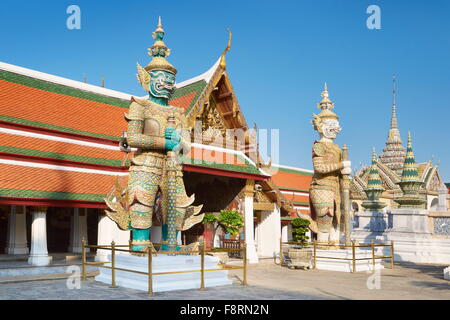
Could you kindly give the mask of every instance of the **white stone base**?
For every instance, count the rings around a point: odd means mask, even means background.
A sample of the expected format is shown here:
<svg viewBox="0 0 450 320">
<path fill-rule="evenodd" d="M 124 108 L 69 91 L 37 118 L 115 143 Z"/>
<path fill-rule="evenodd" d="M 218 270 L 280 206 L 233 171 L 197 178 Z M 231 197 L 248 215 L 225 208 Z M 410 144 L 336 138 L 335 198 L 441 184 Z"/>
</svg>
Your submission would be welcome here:
<svg viewBox="0 0 450 320">
<path fill-rule="evenodd" d="M 324 250 L 322 249 L 316 249 L 316 257 L 331 257 L 329 258 L 316 258 L 316 269 L 325 270 L 345 272 L 353 272 L 352 250 L 350 249 Z M 371 258 L 366 260 L 356 260 L 356 272 L 365 271 L 369 271 L 373 270 L 372 254 L 371 250 L 355 249 L 355 259 L 367 258 Z M 375 270 L 379 270 L 384 268 L 381 263 L 381 259 L 375 259 Z M 350 260 L 345 260 L 331 259 L 332 258 L 344 258 Z M 377 256 L 382 255 L 380 254 L 376 254 Z"/>
<path fill-rule="evenodd" d="M 444 269 L 444 279 L 446 280 L 450 280 L 450 266 Z"/>
<path fill-rule="evenodd" d="M 19 255 L 20 254 L 29 254 L 29 250 L 27 246 L 26 245 L 18 247 L 17 245 L 13 247 L 7 247 L 6 250 L 7 254 Z"/>
<path fill-rule="evenodd" d="M 200 288 L 200 272 L 185 273 L 162 275 L 157 275 L 153 276 L 153 292 L 157 292 L 177 290 L 194 289 Z M 153 273 L 195 270 L 200 270 L 201 256 L 169 256 L 161 254 L 153 257 L 152 267 Z M 139 290 L 148 291 L 148 276 L 146 275 L 116 270 L 116 285 L 119 286 Z M 148 272 L 148 257 L 143 257 L 126 254 L 116 254 L 116 267 L 144 272 Z M 205 271 L 205 287 L 231 285 L 233 281 L 228 279 L 228 271 L 224 270 L 222 271 Z M 100 274 L 94 279 L 111 285 L 111 269 L 99 268 Z M 209 256 L 205 256 L 205 269 L 217 269 L 221 267 L 218 264 L 219 260 L 217 257 Z M 109 253 L 107 261 L 111 261 L 111 256 Z M 110 262 L 107 266 L 111 266 Z"/>
<path fill-rule="evenodd" d="M 46 266 L 50 265 L 52 261 L 52 257 L 47 255 L 41 255 L 43 256 L 37 255 L 32 255 L 34 256 L 30 256 L 27 263 L 36 266 Z"/>
<path fill-rule="evenodd" d="M 450 239 L 446 238 L 434 238 L 426 235 L 411 233 L 397 233 L 387 232 L 381 235 L 375 235 L 368 233 L 352 233 L 352 238 L 361 242 L 369 243 L 373 240 L 379 243 L 390 243 L 391 239 L 394 243 L 394 260 L 397 262 L 428 263 L 450 265 Z M 384 255 L 390 255 L 390 247 L 384 247 L 383 250 Z"/>
</svg>

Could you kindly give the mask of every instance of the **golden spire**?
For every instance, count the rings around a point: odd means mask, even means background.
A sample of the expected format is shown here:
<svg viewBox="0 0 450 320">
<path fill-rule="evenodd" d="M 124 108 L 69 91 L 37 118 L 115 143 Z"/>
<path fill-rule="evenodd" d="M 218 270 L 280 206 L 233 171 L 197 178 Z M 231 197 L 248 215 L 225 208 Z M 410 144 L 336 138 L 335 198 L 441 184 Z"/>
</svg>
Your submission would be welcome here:
<svg viewBox="0 0 450 320">
<path fill-rule="evenodd" d="M 152 33 L 153 39 L 156 39 L 156 33 L 160 32 L 163 33 L 164 33 L 164 30 L 162 26 L 161 20 L 161 16 L 159 16 L 158 19 L 158 24 L 156 30 Z"/>
<path fill-rule="evenodd" d="M 322 101 L 318 104 L 318 108 L 325 110 L 325 109 L 330 110 L 334 108 L 334 103 L 329 99 L 329 95 L 327 86 L 326 81 L 324 85 L 324 90 L 321 94 L 322 98 L 323 97 Z"/>
<path fill-rule="evenodd" d="M 392 110 L 391 125 L 391 129 L 395 129 L 399 127 L 398 126 L 396 114 L 396 77 L 397 76 L 393 75 L 393 81 L 392 106 Z"/>
<path fill-rule="evenodd" d="M 230 50 L 231 46 L 232 37 L 232 33 L 231 30 L 227 29 L 228 33 L 229 33 L 229 37 L 227 45 L 222 54 L 220 60 L 220 65 L 223 69 L 224 68 L 226 67 L 226 63 L 225 56 L 226 52 Z"/>
<path fill-rule="evenodd" d="M 147 72 L 151 72 L 153 70 L 162 70 L 170 72 L 176 75 L 177 71 L 176 68 L 169 63 L 166 59 L 170 54 L 170 49 L 164 44 L 163 39 L 165 34 L 162 25 L 161 21 L 161 17 L 158 17 L 158 23 L 157 27 L 152 35 L 155 40 L 154 44 L 148 49 L 148 55 L 152 57 L 151 62 L 144 68 Z"/>
</svg>

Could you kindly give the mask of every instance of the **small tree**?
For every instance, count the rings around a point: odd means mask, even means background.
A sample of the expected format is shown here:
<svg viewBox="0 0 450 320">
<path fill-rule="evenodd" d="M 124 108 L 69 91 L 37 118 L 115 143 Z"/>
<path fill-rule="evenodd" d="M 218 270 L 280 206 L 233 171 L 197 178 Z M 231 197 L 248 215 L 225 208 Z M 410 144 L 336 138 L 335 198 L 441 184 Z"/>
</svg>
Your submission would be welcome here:
<svg viewBox="0 0 450 320">
<path fill-rule="evenodd" d="M 243 221 L 243 217 L 235 210 L 221 210 L 219 215 L 215 215 L 212 213 L 206 213 L 202 222 L 205 223 L 211 223 L 218 222 L 213 231 L 213 240 L 219 226 L 225 233 L 229 233 L 232 236 L 239 235 L 240 229 L 244 225 Z"/>
<path fill-rule="evenodd" d="M 308 231 L 308 227 L 310 223 L 308 220 L 300 218 L 296 218 L 292 220 L 292 228 L 293 238 L 295 242 L 299 242 L 302 246 L 306 244 L 309 239 L 309 237 L 305 235 Z"/>
</svg>

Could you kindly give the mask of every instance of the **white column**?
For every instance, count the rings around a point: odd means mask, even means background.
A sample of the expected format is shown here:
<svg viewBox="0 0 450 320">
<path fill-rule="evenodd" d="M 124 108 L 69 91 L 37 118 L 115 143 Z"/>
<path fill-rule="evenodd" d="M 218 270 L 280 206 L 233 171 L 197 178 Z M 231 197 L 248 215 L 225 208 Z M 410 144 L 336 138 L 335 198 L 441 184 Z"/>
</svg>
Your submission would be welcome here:
<svg viewBox="0 0 450 320">
<path fill-rule="evenodd" d="M 98 245 L 110 245 L 112 241 L 119 245 L 128 244 L 130 237 L 130 231 L 126 231 L 120 230 L 117 226 L 117 224 L 104 214 L 99 214 L 98 233 L 98 237 L 97 241 Z M 108 261 L 107 256 L 111 251 L 109 250 L 99 249 L 97 250 L 96 259 L 98 261 Z"/>
<path fill-rule="evenodd" d="M 29 252 L 27 245 L 26 226 L 26 215 L 24 206 L 11 206 L 10 214 L 8 221 L 8 232 L 6 253 L 10 254 L 28 254 Z"/>
<path fill-rule="evenodd" d="M 279 252 L 279 245 L 281 234 L 281 227 L 280 212 L 279 207 L 275 205 L 274 211 L 263 211 L 261 214 L 261 221 L 258 227 L 258 253 L 259 257 L 275 257 Z"/>
<path fill-rule="evenodd" d="M 114 224 L 116 223 L 104 214 L 99 214 L 98 231 L 97 245 L 110 245 L 114 238 Z M 97 249 L 96 258 L 97 261 L 108 261 L 107 256 L 110 251 L 102 249 Z"/>
<path fill-rule="evenodd" d="M 177 238 L 177 243 L 178 245 L 182 245 L 181 230 L 179 233 L 178 231 Z"/>
<path fill-rule="evenodd" d="M 32 265 L 39 266 L 45 266 L 51 264 L 52 257 L 48 256 L 47 243 L 46 216 L 47 208 L 45 207 L 31 207 L 32 213 L 31 238 L 31 248 L 28 263 Z"/>
<path fill-rule="evenodd" d="M 273 252 L 274 256 L 277 256 L 280 252 L 279 253 L 280 249 L 281 229 L 281 218 L 280 209 L 275 203 L 275 207 L 271 215 L 272 217 L 273 226 L 274 230 L 274 237 L 272 241 L 274 248 Z"/>
<path fill-rule="evenodd" d="M 69 252 L 78 253 L 82 253 L 82 239 L 84 238 L 87 244 L 88 243 L 87 224 L 87 216 L 85 208 L 73 208 L 73 214 L 71 218 L 71 230 L 69 248 L 68 247 Z"/>
<path fill-rule="evenodd" d="M 282 226 L 282 242 L 286 242 L 290 241 L 288 239 L 288 224 L 286 224 Z"/>
<path fill-rule="evenodd" d="M 220 240 L 220 235 L 222 234 L 223 237 L 223 230 L 220 228 L 215 229 L 218 223 L 215 221 L 213 224 L 213 229 L 212 231 L 214 235 L 213 241 L 213 247 L 220 248 L 221 245 Z M 214 233 L 214 229 L 215 231 L 216 229 L 215 234 Z"/>
<path fill-rule="evenodd" d="M 440 211 L 447 211 L 448 209 L 447 202 L 447 198 L 448 190 L 446 186 L 445 185 L 438 187 L 438 194 L 439 192 L 438 201 L 438 205 L 437 210 Z"/>
<path fill-rule="evenodd" d="M 292 236 L 292 224 L 290 223 L 288 224 L 287 235 L 288 241 L 292 241 L 293 237 Z M 311 235 L 311 233 L 309 229 L 308 232 L 305 234 L 309 235 L 307 234 Z M 311 241 L 311 238 L 310 239 Z"/>
<path fill-rule="evenodd" d="M 254 223 L 253 200 L 253 195 L 246 194 L 244 202 L 245 224 L 245 240 L 247 248 L 247 258 L 250 264 L 258 263 L 258 257 L 256 251 L 254 239 Z"/>
</svg>

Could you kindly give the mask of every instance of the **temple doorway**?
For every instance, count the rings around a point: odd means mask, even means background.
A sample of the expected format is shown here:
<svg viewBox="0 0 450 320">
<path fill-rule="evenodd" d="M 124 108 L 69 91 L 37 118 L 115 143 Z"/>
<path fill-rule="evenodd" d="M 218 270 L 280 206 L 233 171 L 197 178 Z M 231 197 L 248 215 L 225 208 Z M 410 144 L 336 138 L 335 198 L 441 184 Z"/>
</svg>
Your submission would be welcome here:
<svg viewBox="0 0 450 320">
<path fill-rule="evenodd" d="M 0 207 L 0 254 L 6 253 L 7 239 L 7 235 L 9 214 L 10 206 L 7 206 L 3 205 L 1 206 Z"/>
<path fill-rule="evenodd" d="M 67 252 L 69 246 L 71 227 L 71 218 L 73 214 L 73 208 L 49 207 L 47 213 L 47 244 L 49 253 L 56 253 Z"/>
<path fill-rule="evenodd" d="M 182 232 L 182 242 L 184 245 L 188 245 L 197 241 L 202 240 L 204 231 L 204 226 L 202 223 L 198 223 L 189 229 L 185 231 Z"/>
<path fill-rule="evenodd" d="M 97 245 L 98 233 L 98 227 L 99 215 L 100 209 L 86 209 L 87 213 L 87 238 L 86 240 L 89 245 Z M 90 252 L 95 252 L 98 250 L 95 248 L 90 248 Z"/>
</svg>

